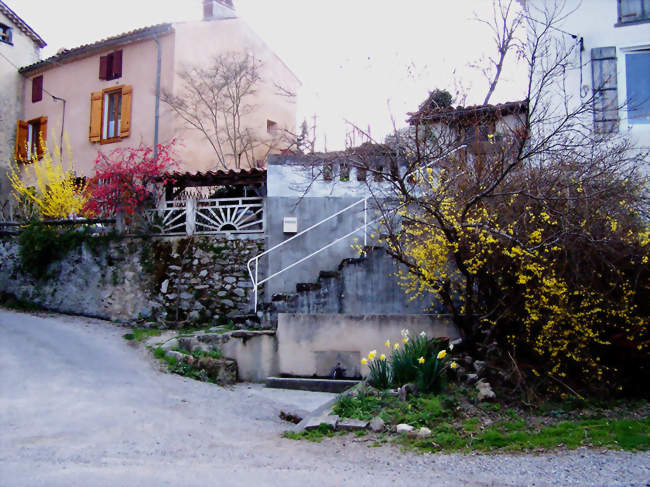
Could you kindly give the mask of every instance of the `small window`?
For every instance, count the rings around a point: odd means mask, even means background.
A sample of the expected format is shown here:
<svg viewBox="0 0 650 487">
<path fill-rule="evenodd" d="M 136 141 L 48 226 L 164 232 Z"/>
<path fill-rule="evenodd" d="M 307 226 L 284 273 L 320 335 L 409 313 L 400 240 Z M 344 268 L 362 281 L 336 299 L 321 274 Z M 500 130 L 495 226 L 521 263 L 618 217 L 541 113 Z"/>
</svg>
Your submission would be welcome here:
<svg viewBox="0 0 650 487">
<path fill-rule="evenodd" d="M 43 75 L 32 78 L 32 103 L 41 102 L 43 95 Z"/>
<path fill-rule="evenodd" d="M 618 23 L 621 24 L 644 22 L 650 21 L 650 0 L 618 0 Z"/>
<path fill-rule="evenodd" d="M 4 24 L 0 23 L 0 42 L 3 42 L 9 44 L 13 44 L 12 39 L 12 28 Z"/>
<path fill-rule="evenodd" d="M 322 170 L 323 179 L 326 181 L 331 181 L 333 178 L 333 165 L 330 163 L 323 163 Z"/>
<path fill-rule="evenodd" d="M 346 163 L 341 163 L 340 166 L 339 177 L 340 181 L 344 181 L 345 182 L 350 180 L 350 166 Z"/>
<path fill-rule="evenodd" d="M 118 138 L 120 133 L 121 123 L 121 114 L 122 94 L 120 90 L 106 92 L 104 95 L 103 105 L 102 130 L 102 140 L 108 140 Z"/>
<path fill-rule="evenodd" d="M 374 181 L 378 182 L 382 182 L 384 179 L 383 173 L 384 169 L 384 167 L 380 165 L 376 166 L 374 176 Z"/>
<path fill-rule="evenodd" d="M 650 124 L 650 50 L 625 54 L 627 99 L 626 102 L 628 114 L 628 122 L 631 124 Z"/>
<path fill-rule="evenodd" d="M 278 124 L 275 122 L 271 120 L 267 120 L 267 133 L 274 135 L 276 134 L 278 128 Z"/>
<path fill-rule="evenodd" d="M 131 110 L 132 86 L 119 86 L 91 94 L 90 112 L 89 139 L 92 142 L 108 143 L 117 141 L 130 135 L 130 122 Z"/>
<path fill-rule="evenodd" d="M 367 179 L 367 171 L 366 167 L 362 166 L 360 164 L 356 166 L 356 177 L 357 181 L 366 181 Z"/>
<path fill-rule="evenodd" d="M 29 162 L 34 159 L 38 159 L 42 158 L 46 150 L 47 130 L 47 117 L 41 117 L 27 121 L 17 121 L 16 143 L 15 156 L 16 160 L 22 162 Z"/>
<path fill-rule="evenodd" d="M 104 80 L 112 80 L 122 78 L 122 51 L 120 50 L 101 57 L 100 56 L 99 79 Z"/>
</svg>

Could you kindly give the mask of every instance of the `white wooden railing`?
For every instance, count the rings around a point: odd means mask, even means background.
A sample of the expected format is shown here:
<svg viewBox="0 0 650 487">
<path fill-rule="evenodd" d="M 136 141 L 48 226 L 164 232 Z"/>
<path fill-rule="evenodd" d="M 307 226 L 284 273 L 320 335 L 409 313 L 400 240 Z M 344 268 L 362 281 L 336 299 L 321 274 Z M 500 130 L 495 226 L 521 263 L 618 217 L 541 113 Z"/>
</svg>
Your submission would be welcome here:
<svg viewBox="0 0 650 487">
<path fill-rule="evenodd" d="M 165 235 L 184 235 L 230 233 L 264 233 L 263 198 L 243 198 L 192 199 L 173 201 L 167 201 L 159 208 L 145 211 L 144 216 L 154 232 Z"/>
</svg>

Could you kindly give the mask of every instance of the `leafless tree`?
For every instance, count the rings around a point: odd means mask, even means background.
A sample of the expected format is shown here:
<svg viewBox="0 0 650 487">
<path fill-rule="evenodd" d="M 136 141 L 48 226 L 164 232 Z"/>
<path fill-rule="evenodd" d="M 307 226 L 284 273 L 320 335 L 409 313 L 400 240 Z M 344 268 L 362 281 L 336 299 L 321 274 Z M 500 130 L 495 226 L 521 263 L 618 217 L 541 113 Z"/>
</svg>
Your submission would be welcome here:
<svg viewBox="0 0 650 487">
<path fill-rule="evenodd" d="M 267 153 L 274 147 L 274 136 L 270 139 L 261 139 L 246 123 L 247 117 L 257 108 L 252 102 L 262 79 L 260 62 L 249 55 L 236 52 L 231 52 L 223 54 L 216 55 L 208 66 L 186 66 L 179 74 L 183 86 L 175 94 L 163 91 L 161 98 L 176 114 L 190 126 L 202 133 L 214 151 L 218 168 L 229 168 L 256 167 L 256 158 L 260 158 L 260 152 Z M 289 95 L 285 90 L 284 95 Z"/>
</svg>

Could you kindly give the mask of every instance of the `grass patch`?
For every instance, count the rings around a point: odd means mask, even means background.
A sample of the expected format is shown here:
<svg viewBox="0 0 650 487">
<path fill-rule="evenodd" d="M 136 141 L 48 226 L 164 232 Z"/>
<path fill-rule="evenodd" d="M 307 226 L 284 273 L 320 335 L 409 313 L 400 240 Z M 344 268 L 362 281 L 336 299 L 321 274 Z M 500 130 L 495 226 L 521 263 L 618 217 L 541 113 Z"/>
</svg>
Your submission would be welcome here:
<svg viewBox="0 0 650 487">
<path fill-rule="evenodd" d="M 153 350 L 154 357 L 165 362 L 169 372 L 205 382 L 216 383 L 215 380 L 207 376 L 205 370 L 196 367 L 200 359 L 206 357 L 217 359 L 222 358 L 221 352 L 217 350 L 206 351 L 197 350 L 190 352 L 176 347 L 174 350 L 187 355 L 190 360 L 180 360 L 175 356 L 168 356 L 163 348 L 158 347 Z"/>
<path fill-rule="evenodd" d="M 523 421 L 503 422 L 478 431 L 476 422 L 465 421 L 460 429 L 454 424 L 442 423 L 433 429 L 431 438 L 417 440 L 404 437 L 399 440 L 404 445 L 427 451 L 502 451 L 506 452 L 519 451 L 545 450 L 559 448 L 575 449 L 582 446 L 595 447 L 605 447 L 615 449 L 647 451 L 650 447 L 650 420 L 613 420 L 601 419 L 582 421 L 569 421 L 543 427 L 537 430 Z"/>
<path fill-rule="evenodd" d="M 140 342 L 144 341 L 148 338 L 154 336 L 160 336 L 162 332 L 156 329 L 141 328 L 137 328 L 132 330 L 132 332 L 124 334 L 123 337 L 127 340 Z"/>
<path fill-rule="evenodd" d="M 391 427 L 404 422 L 417 428 L 426 427 L 432 430 L 431 438 L 421 439 L 400 437 L 396 440 L 406 447 L 427 451 L 505 451 L 537 451 L 559 448 L 574 449 L 582 446 L 641 451 L 650 450 L 650 421 L 647 402 L 637 402 L 624 401 L 601 403 L 594 401 L 583 401 L 579 404 L 559 403 L 550 403 L 534 408 L 524 408 L 505 403 L 476 403 L 466 389 L 459 387 L 451 387 L 446 395 L 425 394 L 411 397 L 406 403 L 393 395 L 382 393 L 371 395 L 363 391 L 357 396 L 341 396 L 336 404 L 333 412 L 339 416 L 367 420 L 378 415 Z"/>
<path fill-rule="evenodd" d="M 344 434 L 344 432 L 336 432 L 329 424 L 322 423 L 316 428 L 311 430 L 307 430 L 299 432 L 289 431 L 284 432 L 282 436 L 285 438 L 293 440 L 305 440 L 319 443 L 326 437 L 332 437 L 336 435 Z"/>
</svg>

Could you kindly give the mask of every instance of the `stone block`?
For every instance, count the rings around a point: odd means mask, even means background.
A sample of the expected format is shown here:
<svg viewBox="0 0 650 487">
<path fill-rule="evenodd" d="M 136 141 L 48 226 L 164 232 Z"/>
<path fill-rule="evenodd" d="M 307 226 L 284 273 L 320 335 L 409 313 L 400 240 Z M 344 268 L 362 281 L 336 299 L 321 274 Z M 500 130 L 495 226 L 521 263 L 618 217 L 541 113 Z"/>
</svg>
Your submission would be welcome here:
<svg viewBox="0 0 650 487">
<path fill-rule="evenodd" d="M 346 431 L 354 431 L 363 430 L 367 429 L 369 422 L 367 421 L 357 419 L 353 418 L 346 418 L 336 423 L 336 429 Z"/>
<path fill-rule="evenodd" d="M 217 359 L 209 357 L 202 357 L 198 362 L 197 366 L 206 372 L 207 376 L 212 379 L 218 384 L 223 385 L 227 385 L 234 384 L 237 380 L 237 365 L 234 360 L 222 358 Z"/>
</svg>

